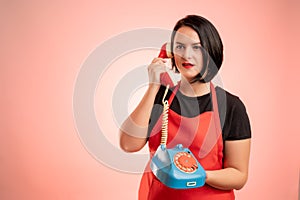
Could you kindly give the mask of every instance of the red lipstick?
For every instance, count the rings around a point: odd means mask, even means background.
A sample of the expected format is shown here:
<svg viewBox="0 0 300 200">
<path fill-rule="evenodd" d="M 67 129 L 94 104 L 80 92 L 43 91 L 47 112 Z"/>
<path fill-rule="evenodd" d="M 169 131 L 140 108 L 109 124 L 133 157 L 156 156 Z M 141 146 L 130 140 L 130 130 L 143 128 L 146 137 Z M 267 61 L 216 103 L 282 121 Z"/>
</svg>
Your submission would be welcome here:
<svg viewBox="0 0 300 200">
<path fill-rule="evenodd" d="M 182 66 L 187 69 L 189 69 L 193 67 L 194 65 L 193 64 L 188 62 L 184 62 L 183 64 L 182 62 Z"/>
</svg>

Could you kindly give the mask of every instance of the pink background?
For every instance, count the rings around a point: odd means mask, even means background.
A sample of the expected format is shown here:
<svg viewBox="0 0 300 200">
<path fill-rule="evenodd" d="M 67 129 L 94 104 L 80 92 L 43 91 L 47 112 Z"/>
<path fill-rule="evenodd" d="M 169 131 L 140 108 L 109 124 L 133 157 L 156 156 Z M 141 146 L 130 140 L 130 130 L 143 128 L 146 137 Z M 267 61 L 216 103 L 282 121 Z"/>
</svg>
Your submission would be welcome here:
<svg viewBox="0 0 300 200">
<path fill-rule="evenodd" d="M 172 29 L 176 21 L 188 14 L 199 14 L 211 20 L 219 30 L 225 46 L 225 59 L 221 74 L 225 88 L 240 97 L 246 105 L 251 122 L 253 134 L 249 179 L 247 185 L 240 191 L 236 192 L 237 199 L 248 200 L 257 199 L 280 200 L 285 199 L 294 200 L 298 197 L 300 157 L 299 152 L 299 104 L 300 98 L 297 78 L 300 72 L 299 66 L 300 2 L 295 0 L 267 1 L 182 1 L 178 3 L 174 1 L 159 1 L 155 0 L 144 2 L 139 0 L 119 1 L 111 0 L 106 2 L 90 1 L 79 3 L 72 1 L 0 1 L 0 90 L 1 94 L 0 141 L 0 200 L 31 199 L 29 200 L 47 199 L 135 199 L 141 174 L 124 173 L 105 167 L 88 153 L 79 139 L 73 117 L 72 102 L 74 85 L 82 63 L 97 46 L 114 35 L 137 28 L 154 27 Z M 117 132 L 110 132 L 112 143 L 117 144 Z"/>
</svg>

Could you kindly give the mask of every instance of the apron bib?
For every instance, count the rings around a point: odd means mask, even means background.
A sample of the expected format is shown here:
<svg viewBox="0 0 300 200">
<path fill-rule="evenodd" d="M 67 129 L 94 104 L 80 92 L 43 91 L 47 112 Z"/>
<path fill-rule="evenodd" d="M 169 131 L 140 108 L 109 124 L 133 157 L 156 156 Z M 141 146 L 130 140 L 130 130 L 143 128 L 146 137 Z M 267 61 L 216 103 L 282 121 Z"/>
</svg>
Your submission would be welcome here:
<svg viewBox="0 0 300 200">
<path fill-rule="evenodd" d="M 188 118 L 180 115 L 170 109 L 169 108 L 168 123 L 168 137 L 167 148 L 172 148 L 181 143 L 185 148 L 189 148 L 205 170 L 215 170 L 222 169 L 223 163 L 223 145 L 222 132 L 219 117 L 216 95 L 214 86 L 210 84 L 212 100 L 212 111 L 205 112 L 195 117 Z M 149 166 L 149 162 L 142 177 L 139 192 L 139 200 L 157 200 L 161 199 L 180 200 L 184 199 L 185 200 L 195 199 L 204 200 L 234 200 L 234 195 L 233 190 L 222 190 L 216 189 L 206 184 L 200 188 L 184 189 L 173 189 L 166 186 L 157 179 L 152 172 Z M 162 114 L 161 115 L 151 132 L 148 143 L 150 152 L 150 161 L 160 143 L 161 137 Z M 168 100 L 170 105 L 180 85 L 177 85 Z"/>
</svg>

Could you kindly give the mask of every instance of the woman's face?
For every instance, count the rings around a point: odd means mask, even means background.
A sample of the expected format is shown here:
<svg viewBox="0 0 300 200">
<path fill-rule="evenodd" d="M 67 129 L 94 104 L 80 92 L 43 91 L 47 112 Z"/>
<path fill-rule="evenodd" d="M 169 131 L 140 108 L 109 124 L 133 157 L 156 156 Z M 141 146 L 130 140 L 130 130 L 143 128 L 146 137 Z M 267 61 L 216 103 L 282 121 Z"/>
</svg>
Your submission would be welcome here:
<svg viewBox="0 0 300 200">
<path fill-rule="evenodd" d="M 174 57 L 175 63 L 179 72 L 180 72 L 183 77 L 189 81 L 199 74 L 203 66 L 203 59 L 201 49 L 200 39 L 196 31 L 195 31 L 191 28 L 186 26 L 182 26 L 184 27 L 179 28 L 176 33 L 174 39 L 174 43 L 173 47 Z"/>
</svg>

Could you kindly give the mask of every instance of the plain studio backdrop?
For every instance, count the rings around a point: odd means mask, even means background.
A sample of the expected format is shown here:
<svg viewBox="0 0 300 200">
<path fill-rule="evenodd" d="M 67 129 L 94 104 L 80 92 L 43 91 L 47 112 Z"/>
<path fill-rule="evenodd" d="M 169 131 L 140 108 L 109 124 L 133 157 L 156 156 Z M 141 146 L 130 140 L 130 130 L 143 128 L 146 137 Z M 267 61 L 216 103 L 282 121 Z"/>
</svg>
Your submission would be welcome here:
<svg viewBox="0 0 300 200">
<path fill-rule="evenodd" d="M 81 71 L 83 64 L 95 49 L 104 42 L 120 34 L 133 30 L 155 27 L 160 29 L 171 30 L 177 20 L 188 14 L 197 14 L 208 18 L 218 29 L 224 44 L 224 63 L 220 72 L 225 89 L 239 96 L 245 104 L 251 121 L 253 135 L 251 153 L 249 179 L 245 187 L 236 193 L 237 199 L 242 200 L 262 199 L 267 200 L 296 200 L 298 196 L 300 159 L 299 120 L 299 104 L 300 100 L 298 76 L 300 72 L 299 66 L 300 2 L 295 0 L 261 1 L 168 1 L 142 1 L 138 0 L 120 1 L 33 1 L 15 1 L 1 0 L 0 5 L 0 104 L 1 108 L 0 129 L 0 200 L 11 200 L 70 199 L 74 200 L 119 199 L 137 199 L 137 192 L 141 173 L 122 172 L 122 163 L 127 163 L 126 154 L 123 158 L 107 150 L 101 153 L 120 159 L 120 169 L 108 167 L 105 161 L 97 159 L 83 142 L 78 131 L 74 116 L 73 99 L 77 78 Z M 114 90 L 119 82 L 138 66 L 143 66 L 146 77 L 146 66 L 158 52 L 154 50 L 147 49 L 124 55 L 114 61 L 99 80 L 95 92 L 95 115 L 104 135 L 113 147 L 118 150 L 118 122 L 114 119 L 112 102 Z M 145 86 L 132 91 L 128 99 L 119 98 L 120 103 L 124 100 L 130 112 L 141 97 Z M 146 152 L 146 148 L 135 156 Z M 150 39 L 148 34 L 143 40 Z M 96 145 L 104 141 L 95 141 Z"/>
</svg>

